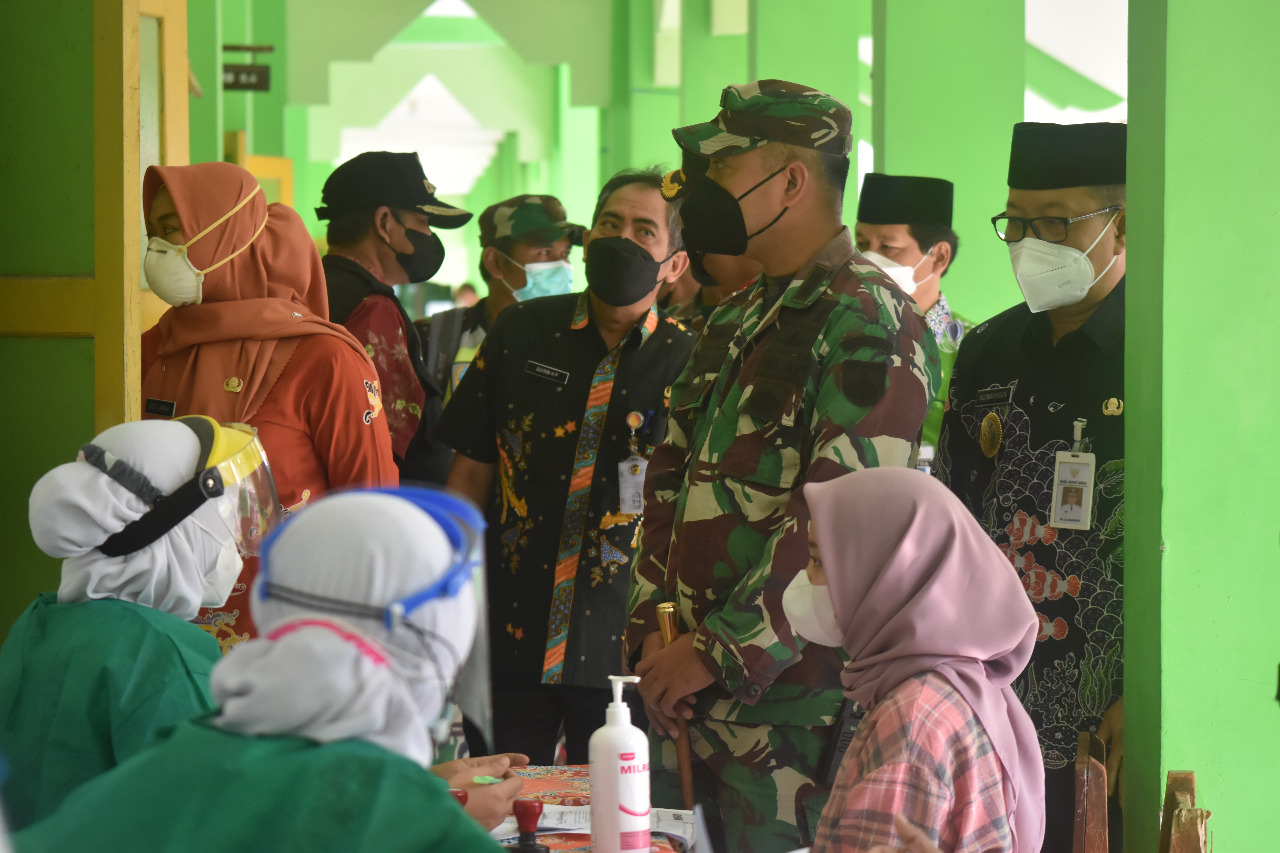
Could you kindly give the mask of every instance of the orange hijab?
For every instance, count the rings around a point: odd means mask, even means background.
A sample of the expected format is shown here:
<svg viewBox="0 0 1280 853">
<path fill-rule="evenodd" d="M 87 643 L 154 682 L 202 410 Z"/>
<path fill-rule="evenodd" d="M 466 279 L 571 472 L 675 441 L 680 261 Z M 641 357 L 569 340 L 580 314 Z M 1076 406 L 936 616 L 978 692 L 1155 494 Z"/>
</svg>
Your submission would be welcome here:
<svg viewBox="0 0 1280 853">
<path fill-rule="evenodd" d="M 296 211 L 283 204 L 267 204 L 255 178 L 245 169 L 230 163 L 214 162 L 185 166 L 148 168 L 143 183 L 143 209 L 148 216 L 158 190 L 168 188 L 188 241 L 247 199 L 241 208 L 191 245 L 187 253 L 197 270 L 206 270 L 248 245 L 247 249 L 204 275 L 201 304 L 170 308 L 143 338 L 143 397 L 176 402 L 176 415 L 200 412 L 221 421 L 249 422 L 286 366 L 301 337 L 319 334 L 336 336 L 369 361 L 364 349 L 343 326 L 329 322 L 326 284 L 319 254 Z"/>
</svg>

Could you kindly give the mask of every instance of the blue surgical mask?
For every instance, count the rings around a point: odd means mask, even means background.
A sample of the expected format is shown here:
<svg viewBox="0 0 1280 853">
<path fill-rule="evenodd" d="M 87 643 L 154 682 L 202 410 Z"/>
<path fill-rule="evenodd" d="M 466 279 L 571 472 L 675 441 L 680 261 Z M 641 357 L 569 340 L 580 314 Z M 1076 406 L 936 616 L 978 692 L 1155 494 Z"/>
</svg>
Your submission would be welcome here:
<svg viewBox="0 0 1280 853">
<path fill-rule="evenodd" d="M 572 266 L 566 261 L 556 261 L 532 263 L 523 266 L 507 255 L 502 254 L 510 261 L 523 269 L 526 275 L 526 285 L 518 290 L 512 289 L 505 281 L 501 281 L 518 301 L 527 301 L 534 298 L 570 293 L 572 289 Z"/>
</svg>

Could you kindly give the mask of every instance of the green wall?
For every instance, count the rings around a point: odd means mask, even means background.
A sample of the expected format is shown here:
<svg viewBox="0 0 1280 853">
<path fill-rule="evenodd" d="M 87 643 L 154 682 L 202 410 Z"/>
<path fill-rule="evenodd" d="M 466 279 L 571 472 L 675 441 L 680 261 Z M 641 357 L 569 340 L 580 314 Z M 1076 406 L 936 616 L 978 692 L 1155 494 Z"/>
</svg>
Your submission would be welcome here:
<svg viewBox="0 0 1280 853">
<path fill-rule="evenodd" d="M 93 65 L 92 10 L 79 0 L 50 0 L 39 4 L 15 4 L 5 9 L 5 26 L 0 29 L 0 114 L 4 125 L 0 143 L 0 276 L 92 276 L 94 271 Z M 0 373 L 9 385 L 8 401 L 0 409 L 0 469 L 7 485 L 0 493 L 0 541 L 5 542 L 3 593 L 0 597 L 0 638 L 38 592 L 57 589 L 59 564 L 37 550 L 29 531 L 27 502 L 33 484 L 46 470 L 73 459 L 80 445 L 94 436 L 94 353 L 91 339 L 0 337 Z"/>
<path fill-rule="evenodd" d="M 93 275 L 93 65 L 92 16 L 87 5 L 77 0 L 51 0 L 40 3 L 6 4 L 0 35 L 0 115 L 0 198 L 0 275 Z M 63 238 L 51 243 L 53 233 Z"/>
<path fill-rule="evenodd" d="M 223 42 L 221 0 L 188 0 L 188 50 L 191 67 L 202 89 L 202 97 L 189 97 L 190 140 L 189 145 L 191 163 L 218 161 L 223 159 L 223 135 L 224 115 L 221 67 L 223 60 L 221 48 Z"/>
<path fill-rule="evenodd" d="M 713 35 L 711 28 L 711 0 L 681 0 L 681 47 L 680 124 L 687 124 L 708 121 L 718 113 L 721 93 L 725 86 L 748 82 L 748 35 Z"/>
<path fill-rule="evenodd" d="M 16 403 L 0 407 L 0 469 L 4 472 L 6 487 L 0 491 L 0 534 L 5 544 L 4 594 L 0 598 L 0 637 L 6 635 L 13 621 L 39 593 L 58 589 L 60 563 L 37 549 L 28 525 L 28 501 L 34 482 L 57 465 L 73 461 L 80 447 L 94 437 L 93 407 L 94 348 L 92 339 L 0 337 L 0 376 L 19 377 L 24 387 L 34 392 L 15 398 Z"/>
<path fill-rule="evenodd" d="M 1260 95 L 1280 88 L 1280 72 L 1270 34 L 1280 28 L 1280 7 L 1260 2 L 1224 9 L 1189 0 L 1133 0 L 1130 4 L 1129 286 L 1126 390 L 1130 540 L 1126 542 L 1126 764 L 1127 800 L 1134 815 L 1154 815 L 1167 770 L 1195 770 L 1199 805 L 1210 809 L 1216 850 L 1271 851 L 1277 847 L 1273 811 L 1280 754 L 1280 717 L 1276 705 L 1276 669 L 1280 651 L 1273 608 L 1280 597 L 1274 491 L 1280 471 L 1270 434 L 1280 418 L 1280 402 L 1265 376 L 1280 357 L 1273 317 L 1280 308 L 1280 274 L 1267 262 L 1251 262 L 1272 243 L 1280 211 L 1280 173 L 1273 167 L 1275 118 Z M 1127 850 L 1154 849 L 1154 823 L 1138 820 L 1128 826 Z M 1235 275 L 1213 275 L 1204 251 L 1239 261 Z M 1226 214 L 1232 224 L 1206 240 L 1206 225 Z"/>
<path fill-rule="evenodd" d="M 916 0 L 910 4 L 874 0 L 873 24 L 876 71 L 873 86 L 874 143 L 877 172 L 947 178 L 955 184 L 953 227 L 961 239 L 957 258 L 941 284 L 953 311 L 977 323 L 1022 300 L 1011 270 L 1007 248 L 993 233 L 989 218 L 1005 208 L 1011 127 L 1024 117 L 1024 0 L 988 0 L 980 4 L 957 3 L 952 0 Z M 975 44 L 986 47 L 975 57 Z"/>
</svg>

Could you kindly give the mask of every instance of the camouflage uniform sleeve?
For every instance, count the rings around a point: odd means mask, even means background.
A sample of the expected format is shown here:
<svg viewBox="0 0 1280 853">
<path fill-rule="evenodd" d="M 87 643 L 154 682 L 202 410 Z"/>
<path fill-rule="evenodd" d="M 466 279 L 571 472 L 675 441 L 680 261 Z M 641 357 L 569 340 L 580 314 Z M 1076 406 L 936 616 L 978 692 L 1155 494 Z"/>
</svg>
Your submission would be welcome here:
<svg viewBox="0 0 1280 853">
<path fill-rule="evenodd" d="M 788 583 L 808 562 L 806 509 L 801 488 L 804 482 L 824 481 L 854 470 L 880 466 L 913 465 L 924 417 L 941 381 L 937 345 L 918 308 L 886 288 L 872 285 L 833 313 L 816 346 L 821 367 L 812 399 L 806 389 L 805 400 L 809 429 L 803 454 L 807 464 L 796 480 L 786 510 L 787 520 L 765 549 L 766 559 L 744 576 L 719 610 L 706 617 L 694 641 L 705 666 L 740 700 L 752 705 L 786 667 L 795 662 L 804 643 L 793 633 L 782 612 L 781 597 Z"/>
<path fill-rule="evenodd" d="M 687 425 L 671 413 L 668 418 L 667 437 L 653 452 L 646 470 L 644 489 L 644 510 L 640 550 L 633 566 L 628 601 L 629 618 L 623 641 L 623 661 L 631 661 L 638 653 L 645 637 L 658 629 L 656 605 L 667 600 L 667 566 L 678 496 L 682 485 L 688 457 Z M 687 382 L 687 368 L 672 387 L 673 398 Z"/>
</svg>

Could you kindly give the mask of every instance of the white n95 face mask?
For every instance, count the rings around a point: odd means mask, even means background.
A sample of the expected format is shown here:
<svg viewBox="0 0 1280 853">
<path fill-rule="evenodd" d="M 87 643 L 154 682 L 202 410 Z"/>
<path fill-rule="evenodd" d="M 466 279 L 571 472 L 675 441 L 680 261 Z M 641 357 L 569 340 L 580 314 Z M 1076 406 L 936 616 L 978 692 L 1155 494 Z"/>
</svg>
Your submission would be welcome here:
<svg viewBox="0 0 1280 853">
<path fill-rule="evenodd" d="M 1013 270 L 1030 312 L 1037 313 L 1076 304 L 1083 300 L 1092 286 L 1112 267 L 1118 255 L 1114 255 L 1105 269 L 1097 276 L 1087 254 L 1097 245 L 1118 214 L 1117 210 L 1091 245 L 1084 251 L 1059 243 L 1052 243 L 1032 237 L 1025 237 L 1020 241 L 1008 244 Z"/>
<path fill-rule="evenodd" d="M 267 216 L 247 243 L 220 261 L 203 270 L 196 270 L 189 257 L 188 249 L 196 242 L 243 207 L 262 189 L 258 186 L 233 208 L 182 246 L 175 245 L 155 235 L 149 239 L 144 264 L 144 271 L 148 287 L 163 301 L 175 307 L 198 304 L 202 302 L 202 285 L 205 274 L 225 264 L 247 249 L 264 229 L 267 222 Z"/>
<path fill-rule="evenodd" d="M 914 278 L 915 271 L 932 251 L 932 246 L 915 265 L 910 267 L 897 263 L 878 253 L 869 251 L 862 253 L 864 257 L 876 264 L 887 275 L 894 280 L 907 295 L 912 295 L 922 282 L 916 282 Z"/>
<path fill-rule="evenodd" d="M 838 648 L 842 646 L 844 633 L 837 622 L 828 587 L 811 585 L 807 572 L 802 569 L 788 585 L 784 592 L 782 602 L 783 610 L 792 630 L 804 640 L 821 645 Z"/>
</svg>

